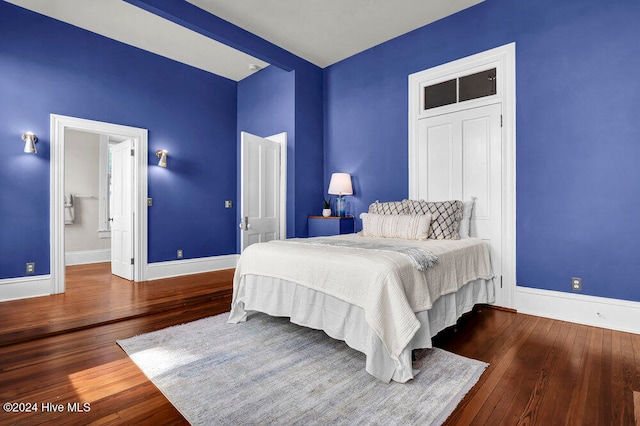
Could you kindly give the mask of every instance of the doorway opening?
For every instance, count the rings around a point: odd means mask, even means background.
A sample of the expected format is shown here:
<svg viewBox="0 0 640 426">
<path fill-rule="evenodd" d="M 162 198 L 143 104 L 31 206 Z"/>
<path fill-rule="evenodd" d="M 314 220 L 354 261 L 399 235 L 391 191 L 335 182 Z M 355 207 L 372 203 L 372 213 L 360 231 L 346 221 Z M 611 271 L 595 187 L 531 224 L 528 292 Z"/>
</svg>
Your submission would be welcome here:
<svg viewBox="0 0 640 426">
<path fill-rule="evenodd" d="M 113 192 L 112 167 L 113 148 L 130 140 L 116 135 L 99 134 L 71 129 L 66 129 L 65 134 L 64 208 L 65 256 L 65 266 L 73 266 L 112 261 L 111 230 L 112 219 L 111 208 Z M 131 175 L 124 179 L 131 185 Z M 124 275 L 123 278 L 132 279 Z"/>
<path fill-rule="evenodd" d="M 128 240 L 122 246 L 130 248 L 130 254 L 126 254 L 130 280 L 137 281 L 146 281 L 147 249 L 147 159 L 148 131 L 144 129 L 52 114 L 51 119 L 51 195 L 50 206 L 51 294 L 63 293 L 65 289 L 65 225 L 70 221 L 69 194 L 65 185 L 66 164 L 65 155 L 67 139 L 71 150 L 71 135 L 81 133 L 97 135 L 99 139 L 113 141 L 114 146 L 130 145 L 126 151 L 129 166 L 122 174 L 127 179 L 121 179 L 132 195 L 123 197 L 131 201 L 125 208 L 127 218 L 126 222 L 130 223 Z M 76 194 L 76 203 L 94 200 L 97 205 L 106 190 L 97 194 L 87 193 Z M 97 224 L 100 231 L 98 237 L 108 235 L 104 225 Z M 101 217 L 102 222 L 114 217 L 112 205 L 108 217 Z M 113 237 L 113 222 L 109 222 L 110 232 Z M 110 253 L 110 258 L 115 258 L 116 253 Z M 96 165 L 94 172 L 98 172 L 100 166 Z M 117 248 L 117 253 L 123 252 L 121 248 Z"/>
</svg>

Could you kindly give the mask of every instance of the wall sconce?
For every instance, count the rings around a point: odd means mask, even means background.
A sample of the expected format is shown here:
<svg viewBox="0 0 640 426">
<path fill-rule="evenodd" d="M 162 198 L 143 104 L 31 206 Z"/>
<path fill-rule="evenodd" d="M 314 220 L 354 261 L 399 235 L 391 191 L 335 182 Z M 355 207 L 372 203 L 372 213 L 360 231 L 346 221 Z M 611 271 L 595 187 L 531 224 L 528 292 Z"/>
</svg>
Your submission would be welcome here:
<svg viewBox="0 0 640 426">
<path fill-rule="evenodd" d="M 35 148 L 35 143 L 38 139 L 35 134 L 31 132 L 27 132 L 22 135 L 22 139 L 25 143 L 24 152 L 27 153 L 37 153 L 36 146 Z"/>
<path fill-rule="evenodd" d="M 167 166 L 167 151 L 165 150 L 159 150 L 155 152 L 157 153 L 156 154 L 159 159 L 158 166 L 166 168 Z"/>
</svg>

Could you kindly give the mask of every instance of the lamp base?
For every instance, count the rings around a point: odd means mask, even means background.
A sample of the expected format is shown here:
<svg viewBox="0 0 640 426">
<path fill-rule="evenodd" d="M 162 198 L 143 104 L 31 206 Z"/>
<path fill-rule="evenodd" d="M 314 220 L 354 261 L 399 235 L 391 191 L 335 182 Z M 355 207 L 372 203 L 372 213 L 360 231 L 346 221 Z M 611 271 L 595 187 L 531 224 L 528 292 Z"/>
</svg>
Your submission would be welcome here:
<svg viewBox="0 0 640 426">
<path fill-rule="evenodd" d="M 339 196 L 336 200 L 336 215 L 340 217 L 344 217 L 345 215 L 345 201 L 343 197 Z"/>
</svg>

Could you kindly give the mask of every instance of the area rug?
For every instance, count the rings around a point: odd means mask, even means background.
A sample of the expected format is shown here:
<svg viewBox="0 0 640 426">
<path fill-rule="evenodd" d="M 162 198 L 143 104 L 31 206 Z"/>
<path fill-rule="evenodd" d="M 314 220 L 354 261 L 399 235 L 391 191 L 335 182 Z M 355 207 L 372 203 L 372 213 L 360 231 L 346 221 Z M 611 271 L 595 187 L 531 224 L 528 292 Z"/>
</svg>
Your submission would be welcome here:
<svg viewBox="0 0 640 426">
<path fill-rule="evenodd" d="M 330 338 L 323 332 L 292 324 L 285 318 L 275 318 L 256 313 L 250 316 L 246 323 L 226 324 L 228 313 L 118 341 L 120 346 L 192 425 L 218 424 L 222 425 L 253 424 L 286 425 L 341 424 L 418 425 L 441 424 L 447 418 L 470 388 L 475 384 L 488 364 L 436 349 L 425 350 L 413 366 L 422 370 L 414 379 L 405 384 L 381 382 L 366 372 L 364 355 L 350 348 L 343 342 Z"/>
</svg>

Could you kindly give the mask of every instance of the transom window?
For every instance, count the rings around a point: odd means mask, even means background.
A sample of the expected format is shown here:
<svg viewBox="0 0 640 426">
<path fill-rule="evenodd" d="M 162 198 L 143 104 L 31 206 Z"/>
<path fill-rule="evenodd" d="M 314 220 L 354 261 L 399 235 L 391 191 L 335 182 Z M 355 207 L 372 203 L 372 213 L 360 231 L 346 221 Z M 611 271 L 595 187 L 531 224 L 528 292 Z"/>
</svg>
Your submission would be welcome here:
<svg viewBox="0 0 640 426">
<path fill-rule="evenodd" d="M 424 87 L 424 108 L 425 110 L 493 95 L 497 94 L 496 68 L 487 70 L 449 80 L 432 85 Z"/>
</svg>

